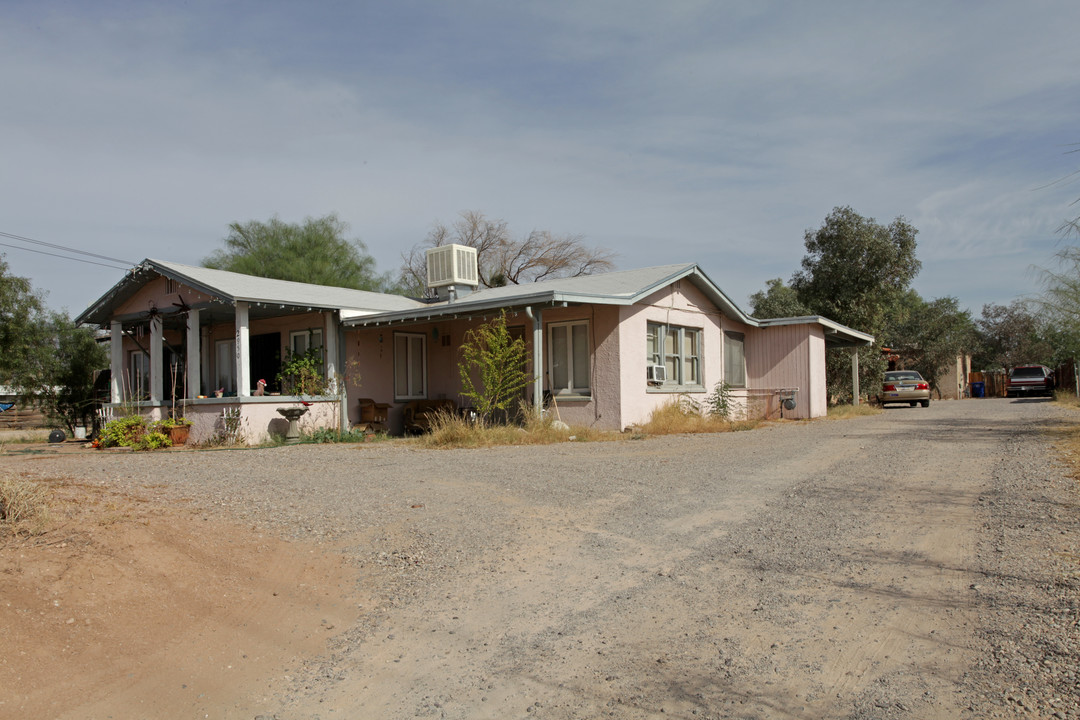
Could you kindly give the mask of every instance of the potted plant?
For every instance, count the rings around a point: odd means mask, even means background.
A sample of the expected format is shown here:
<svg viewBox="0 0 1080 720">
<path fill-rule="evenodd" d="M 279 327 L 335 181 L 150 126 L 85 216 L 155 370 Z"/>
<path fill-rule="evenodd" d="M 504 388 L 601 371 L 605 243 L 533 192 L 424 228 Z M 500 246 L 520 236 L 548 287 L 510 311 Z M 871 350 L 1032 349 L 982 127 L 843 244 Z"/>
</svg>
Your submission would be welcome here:
<svg viewBox="0 0 1080 720">
<path fill-rule="evenodd" d="M 193 422 L 183 417 L 177 418 L 167 418 L 159 422 L 158 426 L 162 432 L 168 436 L 174 446 L 186 444 L 192 423 Z"/>
</svg>

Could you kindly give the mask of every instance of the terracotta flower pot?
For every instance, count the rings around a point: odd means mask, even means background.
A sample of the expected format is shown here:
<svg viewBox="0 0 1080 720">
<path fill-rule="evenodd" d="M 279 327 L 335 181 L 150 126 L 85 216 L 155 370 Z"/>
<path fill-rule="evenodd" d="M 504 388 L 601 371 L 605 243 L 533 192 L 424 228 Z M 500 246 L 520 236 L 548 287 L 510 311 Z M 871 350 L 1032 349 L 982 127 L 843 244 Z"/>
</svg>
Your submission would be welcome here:
<svg viewBox="0 0 1080 720">
<path fill-rule="evenodd" d="M 173 445 L 182 445 L 186 443 L 190 432 L 190 426 L 186 425 L 179 425 L 169 428 L 168 429 L 168 435 Z"/>
</svg>

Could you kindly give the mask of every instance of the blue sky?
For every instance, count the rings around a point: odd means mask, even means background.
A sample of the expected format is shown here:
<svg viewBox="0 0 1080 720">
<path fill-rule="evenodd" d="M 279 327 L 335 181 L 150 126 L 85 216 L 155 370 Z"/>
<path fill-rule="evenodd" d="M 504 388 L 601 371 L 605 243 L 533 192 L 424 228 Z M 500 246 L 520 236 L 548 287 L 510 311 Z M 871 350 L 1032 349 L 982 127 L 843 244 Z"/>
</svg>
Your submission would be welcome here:
<svg viewBox="0 0 1080 720">
<path fill-rule="evenodd" d="M 1080 4 L 1073 2 L 885 3 L 671 2 L 311 2 L 63 3 L 2 1 L 0 15 L 0 231 L 135 262 L 147 256 L 197 265 L 220 245 L 230 222 L 339 214 L 386 272 L 438 221 L 451 222 L 468 209 L 506 220 L 517 235 L 538 229 L 584 235 L 587 243 L 612 249 L 619 269 L 695 261 L 741 306 L 771 278 L 789 279 L 804 255 L 804 233 L 844 204 L 885 224 L 901 214 L 917 228 L 923 270 L 913 285 L 926 298 L 953 296 L 974 312 L 1039 290 L 1031 265 L 1048 265 L 1063 241 L 1055 231 L 1064 219 L 1079 214 L 1080 183 L 1059 180 L 1080 168 L 1080 65 Z M 0 246 L 13 274 L 29 277 L 53 307 L 78 313 L 120 279 L 123 272 Z"/>
</svg>

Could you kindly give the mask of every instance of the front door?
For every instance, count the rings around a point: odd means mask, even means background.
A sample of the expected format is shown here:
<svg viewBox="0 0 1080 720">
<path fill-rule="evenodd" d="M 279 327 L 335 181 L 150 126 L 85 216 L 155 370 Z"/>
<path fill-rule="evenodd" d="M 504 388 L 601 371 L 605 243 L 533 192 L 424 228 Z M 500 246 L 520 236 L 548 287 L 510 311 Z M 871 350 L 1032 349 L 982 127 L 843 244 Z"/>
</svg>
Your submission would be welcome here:
<svg viewBox="0 0 1080 720">
<path fill-rule="evenodd" d="M 280 384 L 277 379 L 281 364 L 281 332 L 276 332 L 250 336 L 249 350 L 252 390 L 253 392 L 259 379 L 263 379 L 267 383 L 266 392 L 280 392 Z"/>
</svg>

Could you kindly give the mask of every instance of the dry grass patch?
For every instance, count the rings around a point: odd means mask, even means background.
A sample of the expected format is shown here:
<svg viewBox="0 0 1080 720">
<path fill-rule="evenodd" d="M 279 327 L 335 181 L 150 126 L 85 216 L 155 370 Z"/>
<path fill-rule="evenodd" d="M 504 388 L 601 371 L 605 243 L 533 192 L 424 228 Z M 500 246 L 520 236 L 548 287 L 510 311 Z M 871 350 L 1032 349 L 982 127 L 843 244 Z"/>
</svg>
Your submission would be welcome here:
<svg viewBox="0 0 1080 720">
<path fill-rule="evenodd" d="M 538 419 L 531 415 L 520 425 L 491 424 L 468 419 L 451 413 L 441 412 L 432 419 L 430 432 L 417 439 L 424 446 L 442 448 L 469 448 L 508 445 L 539 445 L 575 441 L 599 441 L 616 439 L 618 434 L 581 426 L 566 426 L 550 418 Z"/>
<path fill-rule="evenodd" d="M 847 419 L 855 417 L 876 415 L 884 411 L 881 406 L 868 403 L 862 403 L 857 406 L 851 405 L 839 405 L 828 408 L 827 415 L 827 419 Z"/>
<path fill-rule="evenodd" d="M 690 434 L 729 432 L 754 429 L 762 424 L 762 420 L 730 420 L 718 415 L 702 413 L 694 403 L 677 398 L 652 411 L 649 420 L 644 424 L 636 428 L 637 433 L 651 435 Z"/>
<path fill-rule="evenodd" d="M 0 476 L 0 523 L 6 532 L 15 535 L 23 534 L 38 535 L 46 531 L 50 516 L 49 509 L 49 492 L 45 486 L 32 481 L 8 475 Z"/>
<path fill-rule="evenodd" d="M 1059 404 L 1063 405 L 1072 409 L 1080 409 L 1080 397 L 1077 397 L 1075 393 L 1071 391 L 1057 390 L 1055 393 L 1055 402 Z"/>
</svg>

